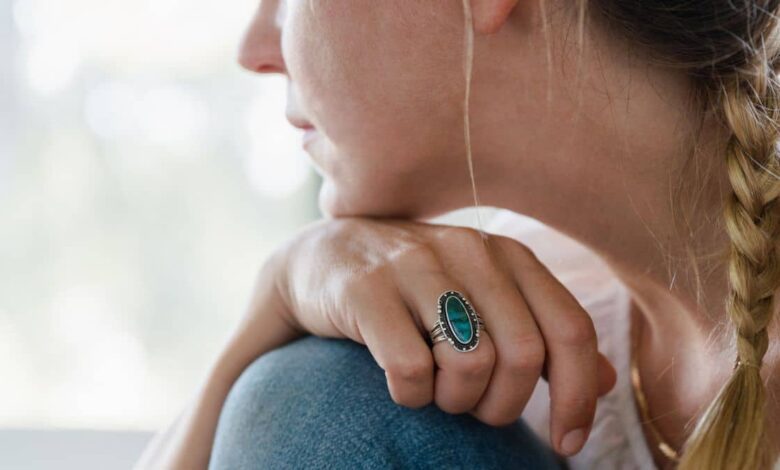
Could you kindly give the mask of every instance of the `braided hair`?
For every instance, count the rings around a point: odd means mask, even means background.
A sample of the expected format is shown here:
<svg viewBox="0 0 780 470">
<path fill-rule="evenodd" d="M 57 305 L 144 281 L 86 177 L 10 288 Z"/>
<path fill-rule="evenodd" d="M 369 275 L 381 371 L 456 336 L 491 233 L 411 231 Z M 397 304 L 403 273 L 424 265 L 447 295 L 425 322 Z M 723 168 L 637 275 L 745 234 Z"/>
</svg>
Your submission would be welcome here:
<svg viewBox="0 0 780 470">
<path fill-rule="evenodd" d="M 780 37 L 778 31 L 779 0 L 715 0 L 707 1 L 681 0 L 591 0 L 588 12 L 598 21 L 647 52 L 650 61 L 686 71 L 693 81 L 702 107 L 715 115 L 728 131 L 725 160 L 732 192 L 724 207 L 723 220 L 730 242 L 727 253 L 729 290 L 726 299 L 726 310 L 733 326 L 737 352 L 732 374 L 700 417 L 685 443 L 679 465 L 681 469 L 756 469 L 769 467 L 780 451 L 767 437 L 765 386 L 761 376 L 762 361 L 770 343 L 767 328 L 776 309 L 773 303 L 780 281 L 780 156 L 778 149 L 780 122 L 780 85 L 777 74 L 780 63 Z M 581 7 L 586 0 L 577 0 Z"/>
</svg>

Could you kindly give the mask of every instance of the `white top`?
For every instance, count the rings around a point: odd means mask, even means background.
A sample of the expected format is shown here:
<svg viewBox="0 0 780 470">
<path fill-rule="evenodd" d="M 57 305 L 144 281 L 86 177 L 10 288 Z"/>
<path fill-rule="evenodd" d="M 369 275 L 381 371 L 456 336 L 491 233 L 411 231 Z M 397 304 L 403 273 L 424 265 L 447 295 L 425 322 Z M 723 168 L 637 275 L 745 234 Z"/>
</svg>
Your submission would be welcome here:
<svg viewBox="0 0 780 470">
<path fill-rule="evenodd" d="M 629 309 L 630 295 L 627 289 L 597 255 L 579 243 L 531 218 L 504 210 L 497 213 L 484 228 L 489 232 L 511 237 L 528 246 L 556 277 L 575 297 L 592 318 L 597 334 L 599 351 L 609 359 L 617 371 L 617 382 L 612 390 L 598 399 L 594 423 L 586 443 L 581 451 L 566 460 L 572 469 L 626 470 L 633 469 L 657 469 L 642 432 L 639 415 L 633 400 L 633 391 L 630 381 L 630 320 Z M 540 379 L 522 415 L 527 424 L 549 444 L 549 399 L 547 382 Z"/>
<path fill-rule="evenodd" d="M 598 399 L 593 428 L 582 451 L 567 459 L 570 469 L 626 470 L 633 469 L 657 469 L 643 434 L 630 380 L 630 292 L 599 257 L 583 245 L 534 219 L 506 210 L 499 210 L 484 228 L 488 232 L 511 237 L 528 246 L 553 274 L 575 297 L 592 318 L 597 334 L 599 351 L 609 359 L 618 374 L 614 389 Z M 538 383 L 522 415 L 527 424 L 549 444 L 549 399 L 547 382 L 542 379 Z M 780 458 L 772 468 L 780 470 Z"/>
</svg>

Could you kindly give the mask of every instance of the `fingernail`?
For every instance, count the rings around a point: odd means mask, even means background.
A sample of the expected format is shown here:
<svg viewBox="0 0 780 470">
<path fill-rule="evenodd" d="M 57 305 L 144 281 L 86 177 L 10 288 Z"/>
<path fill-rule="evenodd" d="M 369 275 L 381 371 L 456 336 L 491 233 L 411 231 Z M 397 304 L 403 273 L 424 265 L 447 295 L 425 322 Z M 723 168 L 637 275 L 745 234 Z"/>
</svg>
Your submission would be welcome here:
<svg viewBox="0 0 780 470">
<path fill-rule="evenodd" d="M 575 453 L 580 450 L 580 449 L 584 443 L 586 435 L 586 428 L 579 428 L 566 433 L 561 442 L 561 449 L 567 456 Z"/>
</svg>

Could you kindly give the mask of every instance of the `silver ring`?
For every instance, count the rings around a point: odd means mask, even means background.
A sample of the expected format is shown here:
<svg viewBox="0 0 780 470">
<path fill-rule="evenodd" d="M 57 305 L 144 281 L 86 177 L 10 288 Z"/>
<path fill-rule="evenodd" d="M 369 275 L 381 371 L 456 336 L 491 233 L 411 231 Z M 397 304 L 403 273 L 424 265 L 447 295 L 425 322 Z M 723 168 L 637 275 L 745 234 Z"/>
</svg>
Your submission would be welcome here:
<svg viewBox="0 0 780 470">
<path fill-rule="evenodd" d="M 445 291 L 438 297 L 438 317 L 436 322 L 429 332 L 429 336 L 432 346 L 441 341 L 449 341 L 455 350 L 461 352 L 467 352 L 476 348 L 479 342 L 480 331 L 485 328 L 485 323 L 462 293 L 455 291 Z"/>
</svg>

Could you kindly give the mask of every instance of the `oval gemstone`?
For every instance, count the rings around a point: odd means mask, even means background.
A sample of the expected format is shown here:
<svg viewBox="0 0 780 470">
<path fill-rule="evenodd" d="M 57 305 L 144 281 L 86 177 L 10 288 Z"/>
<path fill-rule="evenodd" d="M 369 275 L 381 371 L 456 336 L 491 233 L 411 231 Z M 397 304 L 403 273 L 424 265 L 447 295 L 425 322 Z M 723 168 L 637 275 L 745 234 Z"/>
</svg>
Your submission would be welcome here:
<svg viewBox="0 0 780 470">
<path fill-rule="evenodd" d="M 459 298 L 455 296 L 450 296 L 445 303 L 445 310 L 448 322 L 457 340 L 464 344 L 470 342 L 474 334 L 473 327 L 465 306 Z"/>
</svg>

